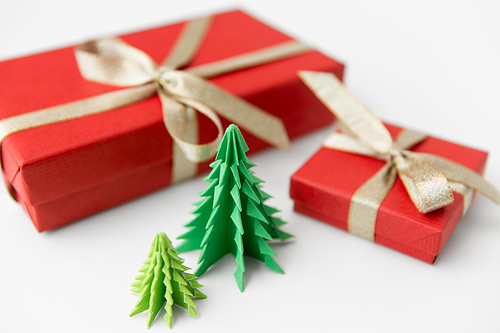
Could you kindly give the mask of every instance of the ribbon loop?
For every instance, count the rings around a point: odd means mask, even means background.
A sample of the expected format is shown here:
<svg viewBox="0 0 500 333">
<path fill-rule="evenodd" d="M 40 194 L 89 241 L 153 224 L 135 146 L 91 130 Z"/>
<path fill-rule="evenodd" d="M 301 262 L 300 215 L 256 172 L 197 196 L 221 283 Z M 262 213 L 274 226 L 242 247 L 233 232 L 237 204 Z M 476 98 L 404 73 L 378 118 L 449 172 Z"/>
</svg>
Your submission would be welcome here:
<svg viewBox="0 0 500 333">
<path fill-rule="evenodd" d="M 222 137 L 223 128 L 219 118 L 215 112 L 209 107 L 199 102 L 183 98 L 171 98 L 162 93 L 160 96 L 162 103 L 162 107 L 165 125 L 169 133 L 185 156 L 190 161 L 196 163 L 202 162 L 208 160 L 213 156 Z M 189 142 L 184 139 L 187 128 L 189 125 L 188 106 L 206 115 L 216 126 L 218 130 L 218 134 L 216 139 L 206 144 L 198 144 L 195 142 Z"/>
<path fill-rule="evenodd" d="M 75 54 L 81 75 L 87 80 L 104 84 L 123 87 L 137 86 L 151 82 L 158 76 L 158 68 L 154 61 L 145 53 L 138 49 L 131 46 L 116 38 L 105 38 L 98 40 L 90 41 L 80 46 L 75 49 Z"/>
<path fill-rule="evenodd" d="M 427 213 L 453 203 L 454 200 L 452 191 L 445 176 L 434 166 L 426 161 L 418 155 L 409 151 L 402 151 L 401 154 L 394 158 L 394 163 L 401 179 L 412 201 L 418 210 L 422 213 Z"/>
</svg>

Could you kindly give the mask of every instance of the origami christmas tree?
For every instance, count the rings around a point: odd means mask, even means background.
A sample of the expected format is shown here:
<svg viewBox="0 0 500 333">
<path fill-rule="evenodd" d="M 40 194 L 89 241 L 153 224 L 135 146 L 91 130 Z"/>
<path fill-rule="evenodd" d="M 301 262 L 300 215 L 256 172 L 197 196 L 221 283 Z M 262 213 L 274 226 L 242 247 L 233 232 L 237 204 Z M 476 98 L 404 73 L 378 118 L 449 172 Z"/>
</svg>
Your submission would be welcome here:
<svg viewBox="0 0 500 333">
<path fill-rule="evenodd" d="M 139 271 L 142 273 L 134 279 L 138 280 L 132 284 L 132 292 L 139 294 L 140 298 L 130 315 L 133 316 L 148 310 L 148 320 L 147 324 L 149 328 L 163 305 L 166 311 L 164 318 L 171 329 L 172 325 L 172 305 L 175 304 L 187 310 L 191 316 L 197 317 L 195 310 L 195 305 L 191 298 L 206 298 L 206 296 L 197 289 L 203 286 L 196 282 L 197 275 L 185 273 L 189 268 L 182 265 L 184 260 L 178 257 L 178 252 L 173 247 L 167 236 L 163 233 L 160 233 L 156 236 L 143 267 Z"/>
<path fill-rule="evenodd" d="M 283 271 L 271 256 L 277 256 L 265 240 L 279 239 L 284 240 L 293 236 L 278 229 L 278 227 L 286 223 L 278 218 L 270 216 L 279 211 L 264 204 L 270 196 L 261 190 L 260 185 L 263 181 L 254 176 L 253 171 L 249 170 L 254 164 L 248 160 L 245 153 L 248 148 L 237 126 L 231 124 L 227 129 L 218 148 L 216 159 L 211 165 L 212 171 L 204 180 L 210 183 L 206 190 L 200 192 L 200 196 L 205 198 L 196 204 L 197 206 L 193 212 L 197 216 L 185 226 L 192 229 L 178 238 L 185 240 L 176 250 L 183 252 L 198 249 L 202 250 L 198 261 L 200 265 L 194 274 L 199 276 L 227 253 L 232 253 L 238 266 L 234 275 L 240 291 L 244 290 L 244 274 L 245 268 L 244 255 L 249 256 L 264 262 L 267 267 L 283 274 Z"/>
</svg>

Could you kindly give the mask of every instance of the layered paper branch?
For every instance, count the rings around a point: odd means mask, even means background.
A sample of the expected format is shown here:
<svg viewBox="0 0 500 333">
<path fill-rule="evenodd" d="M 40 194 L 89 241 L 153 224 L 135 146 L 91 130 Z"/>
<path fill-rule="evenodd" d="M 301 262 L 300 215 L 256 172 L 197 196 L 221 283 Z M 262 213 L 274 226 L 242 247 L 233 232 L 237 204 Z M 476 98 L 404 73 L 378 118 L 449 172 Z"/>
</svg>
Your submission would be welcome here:
<svg viewBox="0 0 500 333">
<path fill-rule="evenodd" d="M 131 317 L 148 310 L 148 316 L 147 325 L 149 328 L 163 306 L 166 311 L 164 318 L 170 328 L 172 327 L 173 303 L 187 310 L 191 316 L 197 317 L 195 310 L 196 305 L 191 298 L 206 298 L 206 296 L 196 288 L 204 287 L 196 281 L 197 276 L 193 274 L 185 273 L 189 268 L 183 265 L 184 260 L 177 255 L 180 253 L 175 250 L 167 236 L 163 233 L 159 233 L 156 237 L 148 254 L 148 259 L 144 262 L 144 266 L 138 271 L 143 273 L 136 277 L 136 281 L 132 285 L 132 292 L 139 294 L 140 298 L 135 307 L 130 314 Z"/>
<path fill-rule="evenodd" d="M 228 253 L 232 253 L 238 266 L 234 275 L 240 291 L 244 290 L 244 276 L 245 266 L 244 255 L 252 257 L 265 263 L 267 267 L 283 274 L 282 270 L 272 257 L 278 256 L 265 241 L 276 239 L 284 240 L 293 236 L 277 228 L 287 223 L 272 215 L 279 211 L 263 203 L 271 196 L 260 189 L 263 181 L 256 177 L 251 169 L 255 164 L 248 160 L 245 153 L 248 149 L 241 133 L 236 125 L 229 125 L 219 147 L 215 162 L 211 163 L 212 171 L 204 180 L 211 184 L 199 195 L 205 199 L 195 204 L 197 206 L 193 212 L 197 216 L 185 226 L 191 229 L 178 238 L 185 241 L 176 249 L 181 252 L 200 249 L 199 266 L 195 273 L 198 277 L 217 261 Z"/>
</svg>

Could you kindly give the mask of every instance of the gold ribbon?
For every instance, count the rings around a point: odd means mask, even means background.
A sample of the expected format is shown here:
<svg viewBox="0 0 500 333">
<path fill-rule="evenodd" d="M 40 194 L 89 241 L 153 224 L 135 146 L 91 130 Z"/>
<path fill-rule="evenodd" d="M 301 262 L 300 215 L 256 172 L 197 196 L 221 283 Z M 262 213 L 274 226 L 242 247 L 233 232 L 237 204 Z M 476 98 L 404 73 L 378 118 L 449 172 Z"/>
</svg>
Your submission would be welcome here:
<svg viewBox="0 0 500 333">
<path fill-rule="evenodd" d="M 176 182 L 193 176 L 196 172 L 196 163 L 207 160 L 213 156 L 222 136 L 223 129 L 218 114 L 266 142 L 277 147 L 290 148 L 289 139 L 282 120 L 239 98 L 217 87 L 202 77 L 207 78 L 308 52 L 310 48 L 296 41 L 291 41 L 238 56 L 180 71 L 175 69 L 188 65 L 201 45 L 210 24 L 211 17 L 188 21 L 167 59 L 159 66 L 145 53 L 115 38 L 105 38 L 86 43 L 76 48 L 75 55 L 81 74 L 85 79 L 103 84 L 127 88 L 97 96 L 4 119 L 0 123 L 0 141 L 10 134 L 27 129 L 103 112 L 141 101 L 157 94 L 161 100 L 164 123 L 174 142 L 172 174 L 172 181 Z M 214 140 L 205 144 L 198 144 L 198 125 L 195 110 L 204 114 L 217 126 L 218 134 Z"/>
<path fill-rule="evenodd" d="M 413 152 L 408 150 L 427 137 L 425 135 L 405 129 L 394 143 L 390 134 L 380 120 L 368 109 L 359 102 L 332 73 L 302 71 L 298 75 L 314 93 L 336 116 L 343 133 L 331 133 L 324 143 L 325 147 L 376 158 L 388 162 L 355 192 L 351 200 L 348 217 L 348 231 L 366 239 L 374 241 L 376 219 L 379 207 L 393 186 L 398 175 L 402 181 L 413 203 L 421 213 L 427 213 L 453 203 L 452 188 L 467 196 L 470 188 L 477 190 L 500 204 L 500 192 L 481 176 L 469 168 L 435 155 Z M 464 201 L 464 205 L 470 204 L 470 194 Z"/>
</svg>

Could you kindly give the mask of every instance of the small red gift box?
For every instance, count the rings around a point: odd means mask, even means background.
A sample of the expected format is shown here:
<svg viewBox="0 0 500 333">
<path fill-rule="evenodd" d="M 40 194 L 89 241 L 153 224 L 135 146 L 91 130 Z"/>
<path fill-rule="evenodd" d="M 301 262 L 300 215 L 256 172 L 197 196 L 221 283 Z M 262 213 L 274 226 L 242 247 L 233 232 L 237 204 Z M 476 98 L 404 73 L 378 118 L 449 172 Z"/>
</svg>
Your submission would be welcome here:
<svg viewBox="0 0 500 333">
<path fill-rule="evenodd" d="M 308 160 L 291 178 L 290 194 L 295 203 L 294 209 L 299 212 L 325 222 L 347 231 L 347 219 L 352 196 L 358 188 L 384 166 L 385 162 L 374 158 L 340 151 L 323 146 L 319 151 Z M 454 200 L 452 204 L 426 214 L 420 213 L 410 199 L 402 181 L 398 178 L 388 195 L 382 203 L 379 209 L 375 227 L 375 242 L 430 263 L 434 262 L 468 207 L 471 198 L 454 192 Z M 413 147 L 410 151 L 434 154 L 461 164 L 479 173 L 483 173 L 488 153 L 428 136 L 425 140 Z M 394 139 L 401 132 L 401 128 L 385 124 Z"/>
<path fill-rule="evenodd" d="M 2 160 L 4 177 L 13 195 L 28 213 L 39 232 L 52 229 L 167 186 L 171 183 L 172 139 L 165 130 L 159 98 L 155 96 L 134 104 L 93 115 L 25 130 L 7 136 L 2 142 Z M 321 70 L 335 73 L 338 77 L 342 77 L 343 65 L 315 51 L 311 51 L 279 60 L 211 78 L 210 82 L 225 90 L 282 119 L 288 134 L 292 138 L 324 126 L 333 121 L 333 116 L 297 78 L 296 73 L 299 69 Z M 0 63 L 0 120 L 114 91 L 118 88 L 85 80 L 79 72 L 72 47 L 6 61 Z M 187 67 L 191 67 L 266 48 L 292 39 L 240 11 L 234 11 L 215 16 L 201 47 Z M 179 23 L 120 37 L 127 43 L 142 50 L 159 63 L 169 52 L 185 23 Z M 217 129 L 205 116 L 199 116 L 200 142 L 208 142 L 217 136 Z M 243 133 L 252 152 L 256 152 L 270 146 L 248 133 Z M 207 170 L 209 162 L 198 164 L 198 173 Z M 225 128 L 230 122 L 222 118 L 222 124 Z"/>
<path fill-rule="evenodd" d="M 500 205 L 500 192 L 481 176 L 484 170 L 487 153 L 448 142 L 413 131 L 383 124 L 376 116 L 353 96 L 335 76 L 330 73 L 302 71 L 298 74 L 304 82 L 338 119 L 339 131 L 330 134 L 319 151 L 291 177 L 290 196 L 295 200 L 295 210 L 331 224 L 368 240 L 379 243 L 429 263 L 433 263 L 472 201 L 474 190 L 478 190 Z"/>
</svg>

